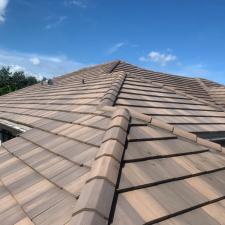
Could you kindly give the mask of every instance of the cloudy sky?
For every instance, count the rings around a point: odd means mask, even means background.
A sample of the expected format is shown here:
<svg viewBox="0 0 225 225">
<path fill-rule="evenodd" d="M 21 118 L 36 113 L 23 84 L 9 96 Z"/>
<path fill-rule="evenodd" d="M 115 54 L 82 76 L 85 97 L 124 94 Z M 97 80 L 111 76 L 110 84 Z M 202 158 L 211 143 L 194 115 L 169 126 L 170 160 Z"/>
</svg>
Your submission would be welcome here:
<svg viewBox="0 0 225 225">
<path fill-rule="evenodd" d="M 50 77 L 76 70 L 82 67 L 110 61 L 116 59 L 121 59 L 140 66 L 154 70 L 176 74 L 208 78 L 225 84 L 225 0 L 122 0 L 13 0 L 0 0 L 0 65 L 10 65 L 14 71 L 21 69 L 31 74 Z"/>
</svg>

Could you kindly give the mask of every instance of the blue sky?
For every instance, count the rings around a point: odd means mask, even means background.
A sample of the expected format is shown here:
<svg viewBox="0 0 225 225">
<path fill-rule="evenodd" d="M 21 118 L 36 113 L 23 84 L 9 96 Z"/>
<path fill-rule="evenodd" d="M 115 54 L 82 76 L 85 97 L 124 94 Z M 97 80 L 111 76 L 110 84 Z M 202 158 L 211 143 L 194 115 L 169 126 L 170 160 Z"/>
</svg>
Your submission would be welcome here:
<svg viewBox="0 0 225 225">
<path fill-rule="evenodd" d="M 10 65 L 14 70 L 23 69 L 29 73 L 50 77 L 58 75 L 78 69 L 82 67 L 110 61 L 116 59 L 121 59 L 142 67 L 158 71 L 190 76 L 205 77 L 225 84 L 225 0 L 121 0 L 19 0 L 0 0 L 0 65 Z"/>
</svg>

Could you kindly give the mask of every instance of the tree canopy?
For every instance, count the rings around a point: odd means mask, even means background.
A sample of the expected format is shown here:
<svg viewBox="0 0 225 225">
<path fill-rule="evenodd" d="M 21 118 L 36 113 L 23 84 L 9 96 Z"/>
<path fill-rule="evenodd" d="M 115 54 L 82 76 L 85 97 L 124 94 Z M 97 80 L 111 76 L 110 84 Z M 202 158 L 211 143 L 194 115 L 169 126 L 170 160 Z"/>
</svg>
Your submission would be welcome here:
<svg viewBox="0 0 225 225">
<path fill-rule="evenodd" d="M 13 91 L 15 91 L 28 86 L 38 83 L 38 80 L 33 76 L 26 76 L 24 72 L 25 71 L 20 71 L 12 72 L 10 71 L 10 67 L 2 67 L 0 70 L 0 95 L 3 95 Z"/>
</svg>

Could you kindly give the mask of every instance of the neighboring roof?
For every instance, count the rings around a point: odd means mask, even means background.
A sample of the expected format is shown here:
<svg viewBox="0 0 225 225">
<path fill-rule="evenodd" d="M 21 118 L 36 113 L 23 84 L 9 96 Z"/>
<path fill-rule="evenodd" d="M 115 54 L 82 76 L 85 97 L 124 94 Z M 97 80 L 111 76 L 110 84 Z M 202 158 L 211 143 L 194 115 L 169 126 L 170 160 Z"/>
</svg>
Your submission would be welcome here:
<svg viewBox="0 0 225 225">
<path fill-rule="evenodd" d="M 15 138 L 4 143 L 0 148 L 0 202 L 2 206 L 0 210 L 0 224 L 26 224 L 93 225 L 111 224 L 116 225 L 163 224 L 222 224 L 225 219 L 225 166 L 224 147 L 196 136 L 203 132 L 225 132 L 225 111 L 214 100 L 200 81 L 195 79 L 150 72 L 119 61 L 88 68 L 53 79 L 53 85 L 39 84 L 0 97 L 0 119 L 31 128 Z M 189 82 L 193 91 L 184 86 Z M 206 97 L 201 96 L 204 91 Z"/>
</svg>

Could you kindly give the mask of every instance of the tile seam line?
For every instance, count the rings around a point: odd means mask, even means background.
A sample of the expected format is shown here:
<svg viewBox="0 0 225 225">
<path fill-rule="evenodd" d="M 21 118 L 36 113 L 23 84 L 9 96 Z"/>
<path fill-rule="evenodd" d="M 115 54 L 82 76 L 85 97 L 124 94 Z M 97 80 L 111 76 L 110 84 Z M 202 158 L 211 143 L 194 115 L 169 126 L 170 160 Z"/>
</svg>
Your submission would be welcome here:
<svg viewBox="0 0 225 225">
<path fill-rule="evenodd" d="M 105 128 L 101 128 L 96 126 L 85 124 L 81 122 L 79 123 L 74 122 L 76 121 L 70 122 L 69 122 L 62 120 L 49 117 L 39 116 L 36 115 L 32 116 L 30 114 L 24 113 L 18 113 L 3 111 L 0 110 L 0 112 L 8 113 L 13 114 L 29 116 L 36 118 L 35 117 L 43 119 L 48 119 L 54 121 L 61 122 L 66 124 L 75 125 L 79 125 L 85 127 L 91 128 L 103 131 L 107 131 L 106 130 Z M 67 135 L 62 135 L 59 133 L 55 133 L 51 131 L 43 129 L 44 128 L 38 127 L 33 126 L 32 128 L 43 130 L 43 131 L 48 132 L 53 134 L 70 138 L 71 137 L 65 136 Z M 31 128 L 31 125 L 22 125 L 27 127 Z M 111 127 L 119 127 L 119 125 L 115 125 Z M 64 129 L 60 131 L 61 132 L 67 129 L 67 128 Z M 93 115 L 92 118 L 95 117 L 96 115 Z M 8 120 L 10 123 L 10 120 L 6 119 L 3 120 Z M 102 115 L 98 115 L 97 116 L 101 116 L 104 117 Z M 0 117 L 1 120 L 4 117 Z M 109 117 L 107 117 L 102 118 L 105 119 Z M 22 124 L 17 122 L 17 124 Z M 125 132 L 124 128 L 120 127 L 124 130 Z M 14 123 L 16 124 L 15 121 Z M 123 117 L 122 115 L 121 117 Z M 45 123 L 44 125 L 46 125 Z"/>
<path fill-rule="evenodd" d="M 91 128 L 103 131 L 106 131 L 104 130 L 106 129 L 95 126 L 83 124 L 82 122 L 80 123 L 76 123 L 75 121 L 71 122 L 69 122 L 62 120 L 49 117 L 33 115 L 25 113 L 18 113 L 10 112 L 2 110 L 0 110 L 0 112 L 12 114 L 15 114 L 21 116 L 21 115 L 25 116 L 29 116 L 35 118 L 44 119 L 48 119 L 53 121 L 60 122 L 67 124 L 74 125 L 79 125 L 85 127 Z M 0 119 L 4 119 L 9 121 L 11 121 L 6 118 L 0 117 Z M 41 127 L 35 127 L 33 128 L 41 129 Z M 44 130 L 47 132 L 51 132 L 52 131 Z M 28 126 L 28 127 L 32 125 L 25 125 L 23 126 Z M 16 122 L 20 124 L 22 123 L 18 122 Z"/>
<path fill-rule="evenodd" d="M 30 140 L 25 137 L 21 136 L 18 137 L 21 138 L 28 142 L 33 144 L 47 151 L 48 152 L 49 152 L 57 156 L 57 157 L 61 157 L 61 158 L 70 162 L 75 166 L 82 167 L 87 168 L 85 169 L 90 169 L 90 167 L 84 164 L 80 164 L 77 162 L 73 161 L 70 159 L 64 156 L 54 152 L 54 151 L 48 149 L 43 146 L 39 145 L 39 144 L 34 142 Z M 10 153 L 15 156 L 17 156 L 13 153 Z M 1 145 L 4 146 L 4 145 L 5 144 Z"/>
<path fill-rule="evenodd" d="M 14 157 L 18 160 L 23 164 L 30 168 L 30 169 L 41 177 L 41 178 L 46 180 L 56 187 L 60 190 L 67 194 L 68 195 L 72 196 L 75 200 L 76 199 L 76 195 L 73 194 L 62 187 L 61 187 L 57 184 L 49 179 L 45 176 L 43 175 L 28 164 L 24 161 L 22 160 L 17 156 L 11 153 L 7 148 L 3 146 L 3 147 L 5 150 L 6 151 L 13 157 Z"/>
<path fill-rule="evenodd" d="M 184 209 L 168 215 L 164 216 L 148 222 L 147 222 L 142 225 L 151 225 L 162 222 L 168 219 L 170 219 L 177 216 L 187 213 L 200 208 L 205 206 L 210 205 L 223 200 L 225 199 L 225 196 L 221 196 L 221 197 L 213 199 L 214 200 L 209 200 L 204 202 L 188 208 Z"/>
<path fill-rule="evenodd" d="M 176 104 L 180 104 L 183 105 L 181 104 L 187 105 L 185 104 L 192 105 L 203 106 L 203 104 L 199 103 L 192 103 L 188 104 L 190 103 L 179 102 L 175 102 L 163 100 L 159 101 L 161 100 L 150 100 L 142 99 L 139 101 L 145 102 L 152 101 L 150 102 L 165 103 L 169 103 L 173 104 L 172 103 Z M 129 97 L 131 98 L 127 97 L 119 97 L 119 99 L 131 100 L 135 100 L 136 101 L 140 99 L 136 99 Z"/>
<path fill-rule="evenodd" d="M 32 129 L 40 130 L 44 132 L 59 136 L 66 138 L 70 140 L 76 141 L 80 143 L 85 144 L 89 146 L 99 148 L 99 146 L 88 142 L 82 141 L 78 139 L 74 138 L 64 135 L 56 133 L 50 132 L 52 131 L 47 131 L 41 128 L 35 127 L 31 125 L 28 126 Z M 14 122 L 14 120 L 8 119 L 10 121 Z M 20 123 L 20 124 L 25 125 L 24 123 Z M 21 137 L 20 134 L 19 137 Z"/>
<path fill-rule="evenodd" d="M 31 218 L 26 212 L 22 206 L 21 204 L 20 206 L 20 204 L 17 200 L 14 195 L 4 183 L 0 177 L 0 184 L 1 182 L 6 190 L 7 190 L 14 200 L 18 205 L 20 207 L 24 214 L 25 215 L 26 215 L 28 219 L 29 217 L 29 219 L 32 223 L 34 225 L 34 224 Z"/>
<path fill-rule="evenodd" d="M 93 88 L 88 88 L 88 86 L 86 86 L 87 88 L 85 89 L 83 88 L 79 90 L 79 89 L 74 90 L 74 88 L 77 88 L 77 86 L 72 86 L 66 89 L 62 87 L 60 90 L 55 89 L 51 89 L 51 92 L 47 89 L 42 90 L 42 89 L 36 91 L 36 88 L 34 92 L 30 92 L 26 93 L 28 95 L 26 96 L 33 97 L 50 96 L 54 96 L 54 94 L 61 94 L 62 97 L 62 94 L 67 96 L 76 95 L 80 95 L 80 92 L 84 92 L 88 90 L 91 91 L 84 94 L 87 94 L 85 95 L 96 93 L 100 93 L 104 92 L 103 90 L 108 88 L 111 84 L 113 80 L 113 79 L 105 83 L 99 87 L 93 87 L 93 85 L 91 85 L 89 86 Z M 13 92 L 15 97 L 20 98 L 24 97 L 24 93 L 19 94 L 18 92 L 16 95 L 16 92 Z M 2 94 L 1 98 L 6 100 L 11 98 Z M 71 90 L 72 92 L 72 93 L 70 92 Z M 100 91 L 95 91 L 98 90 Z M 42 91 L 41 93 L 39 92 Z M 47 92 L 47 96 L 46 94 Z M 6 97 L 3 97 L 4 96 Z"/>
<path fill-rule="evenodd" d="M 59 90 L 58 90 L 52 89 L 50 93 L 48 89 L 45 89 L 45 91 L 41 90 L 43 89 L 40 89 L 34 92 L 23 93 L 19 94 L 15 94 L 15 92 L 10 92 L 13 93 L 18 98 L 22 96 L 24 96 L 24 94 L 28 94 L 26 95 L 30 97 L 35 96 L 44 96 L 45 93 L 49 93 L 45 96 L 54 96 L 54 94 L 59 94 L 60 92 L 64 92 L 62 93 L 69 96 L 74 95 L 81 95 L 80 93 L 88 90 L 91 91 L 86 93 L 86 94 L 101 93 L 104 91 L 101 89 L 105 89 L 107 88 L 111 85 L 112 81 L 110 80 L 111 81 L 105 84 L 107 85 L 97 88 L 99 87 L 88 88 L 79 90 L 77 89 L 75 90 L 73 89 L 77 87 L 75 86 L 67 89 L 63 88 L 62 88 Z M 11 95 L 9 98 L 9 96 L 1 95 L 2 99 L 10 99 Z M 73 91 L 72 93 L 68 93 L 69 91 Z M 40 91 L 42 91 L 42 94 L 40 94 Z M 96 90 L 100 90 L 96 92 L 95 92 Z M 37 94 L 39 95 L 36 95 Z M 5 97 L 2 97 L 3 96 Z"/>
<path fill-rule="evenodd" d="M 197 137 L 196 135 L 186 131 L 173 125 L 173 126 L 158 119 L 153 118 L 155 117 L 148 116 L 144 114 L 138 112 L 134 110 L 129 109 L 130 115 L 135 118 L 143 121 L 147 122 L 147 124 L 163 129 L 177 136 L 185 139 L 197 144 L 201 146 L 207 147 L 211 150 L 212 149 L 217 152 L 224 154 L 225 154 L 225 148 L 220 145 L 202 138 Z M 105 111 L 112 112 L 117 109 L 117 107 L 107 106 L 102 106 L 104 107 L 99 107 L 99 110 Z"/>
<path fill-rule="evenodd" d="M 208 149 L 203 150 L 205 149 L 202 150 L 199 150 L 191 152 L 177 153 L 172 154 L 168 155 L 159 155 L 147 157 L 134 159 L 126 159 L 125 158 L 124 163 L 130 164 L 128 163 L 135 163 L 149 161 L 159 159 L 165 159 L 177 157 L 188 156 L 198 154 L 209 152 L 211 151 Z"/>
<path fill-rule="evenodd" d="M 96 103 L 97 104 L 91 103 L 87 103 L 83 104 L 79 103 L 81 104 L 75 103 L 71 104 L 61 103 L 57 103 L 51 102 L 49 103 L 43 103 L 40 104 L 46 105 L 61 105 L 59 106 L 64 105 L 62 106 L 67 105 L 82 106 L 95 106 L 98 104 Z M 19 103 L 23 105 L 28 104 L 41 105 L 39 104 L 41 103 L 28 102 L 29 103 Z M 7 103 L 8 104 L 14 104 L 18 101 Z M 97 98 L 96 100 L 98 100 Z"/>
<path fill-rule="evenodd" d="M 221 112 L 221 110 L 217 109 L 199 109 L 187 108 L 177 107 L 155 106 L 146 106 L 134 105 L 122 103 L 118 103 L 117 105 L 120 106 L 129 107 L 129 106 L 131 107 L 143 109 L 168 109 L 179 110 L 194 111 L 209 112 Z M 186 105 L 188 105 L 187 103 Z"/>
<path fill-rule="evenodd" d="M 159 96 L 151 93 L 150 95 L 149 93 L 147 94 L 134 93 L 130 92 L 127 88 L 127 90 L 124 90 L 120 93 L 131 94 L 132 94 L 150 97 L 160 97 L 165 98 L 176 99 L 191 100 L 193 100 L 184 96 L 175 96 L 177 95 L 172 96 L 168 96 L 164 95 L 165 96 Z M 173 92 L 172 94 L 174 94 Z"/>
<path fill-rule="evenodd" d="M 213 169 L 211 170 L 203 171 L 191 174 L 185 175 L 179 177 L 175 177 L 162 180 L 150 183 L 143 184 L 130 187 L 124 188 L 118 188 L 117 191 L 119 193 L 123 193 L 130 192 L 142 189 L 150 188 L 156 186 L 163 185 L 169 183 L 183 181 L 193 178 L 198 177 L 202 177 L 200 176 L 216 173 L 225 170 L 225 167 L 221 167 L 219 168 Z"/>
<path fill-rule="evenodd" d="M 92 115 L 96 116 L 100 115 L 100 114 L 92 112 L 88 113 L 90 112 L 86 112 L 72 111 L 64 110 L 56 109 L 58 110 L 54 109 L 50 109 L 36 108 L 35 109 L 30 107 L 25 108 L 21 107 L 9 106 L 5 106 L 5 104 L 3 107 L 12 109 L 11 108 L 15 109 L 14 108 L 24 109 L 26 111 L 32 110 L 36 111 L 37 110 L 51 112 L 51 111 L 54 112 L 63 112 L 70 113 L 79 114 Z M 8 113 L 7 110 L 6 112 Z M 109 116 L 104 116 L 107 117 Z"/>
</svg>

